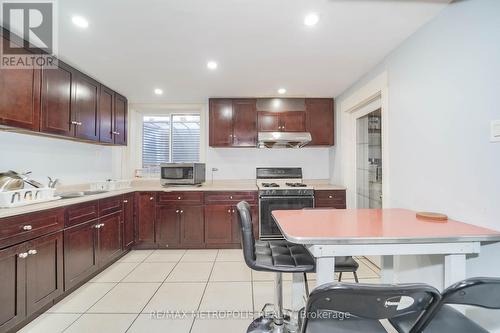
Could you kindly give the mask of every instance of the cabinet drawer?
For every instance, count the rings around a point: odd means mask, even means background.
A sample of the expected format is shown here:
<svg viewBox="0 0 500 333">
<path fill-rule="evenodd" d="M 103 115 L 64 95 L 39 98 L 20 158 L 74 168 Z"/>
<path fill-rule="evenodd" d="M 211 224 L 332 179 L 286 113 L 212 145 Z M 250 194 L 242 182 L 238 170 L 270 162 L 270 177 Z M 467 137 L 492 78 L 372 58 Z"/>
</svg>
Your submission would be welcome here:
<svg viewBox="0 0 500 333">
<path fill-rule="evenodd" d="M 346 194 L 345 190 L 326 190 L 324 191 L 315 191 L 315 207 L 322 208 L 330 207 L 333 208 L 337 208 L 341 209 L 346 207 Z"/>
<path fill-rule="evenodd" d="M 163 192 L 158 195 L 158 202 L 161 204 L 169 204 L 177 202 L 183 204 L 203 204 L 203 192 L 194 191 L 192 192 Z"/>
<path fill-rule="evenodd" d="M 210 204 L 216 204 L 223 203 L 232 204 L 236 204 L 241 201 L 247 201 L 249 204 L 256 203 L 257 199 L 257 192 L 252 192 L 207 192 L 205 195 L 205 203 Z"/>
<path fill-rule="evenodd" d="M 64 229 L 64 210 L 62 207 L 57 209 L 49 210 L 11 217 L 0 220 L 0 248 L 28 240 L 53 232 Z"/>
<path fill-rule="evenodd" d="M 99 201 L 99 216 L 105 216 L 122 210 L 122 206 L 123 200 L 122 196 L 117 196 L 113 197 L 100 200 Z"/>
<path fill-rule="evenodd" d="M 80 204 L 73 205 L 67 208 L 66 213 L 67 218 L 65 224 L 68 227 L 93 220 L 98 217 L 98 201 L 93 201 L 89 202 L 85 202 Z"/>
</svg>

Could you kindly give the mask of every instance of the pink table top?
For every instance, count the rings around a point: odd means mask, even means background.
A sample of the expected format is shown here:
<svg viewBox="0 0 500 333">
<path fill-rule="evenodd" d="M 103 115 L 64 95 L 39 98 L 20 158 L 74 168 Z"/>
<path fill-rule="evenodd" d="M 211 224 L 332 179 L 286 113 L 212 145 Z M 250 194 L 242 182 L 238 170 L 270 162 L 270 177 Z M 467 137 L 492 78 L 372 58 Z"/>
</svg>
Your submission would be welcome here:
<svg viewBox="0 0 500 333">
<path fill-rule="evenodd" d="M 286 239 L 291 242 L 303 244 L 361 244 L 384 243 L 425 243 L 475 241 L 500 241 L 500 232 L 452 220 L 440 221 L 424 220 L 416 217 L 416 212 L 410 210 L 400 209 L 305 209 L 301 210 L 277 210 L 272 212 L 273 217 Z"/>
</svg>

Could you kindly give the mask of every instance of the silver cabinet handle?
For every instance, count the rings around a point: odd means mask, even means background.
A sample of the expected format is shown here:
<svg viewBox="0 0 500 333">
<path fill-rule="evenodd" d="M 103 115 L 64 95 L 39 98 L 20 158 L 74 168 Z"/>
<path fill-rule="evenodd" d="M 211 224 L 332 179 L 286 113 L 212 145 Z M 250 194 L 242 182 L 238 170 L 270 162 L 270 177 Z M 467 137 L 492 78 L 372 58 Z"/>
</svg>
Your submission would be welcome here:
<svg viewBox="0 0 500 333">
<path fill-rule="evenodd" d="M 231 213 L 231 209 L 228 209 L 228 213 Z"/>
<path fill-rule="evenodd" d="M 32 226 L 30 225 L 25 225 L 21 228 L 26 231 L 32 230 Z"/>
<path fill-rule="evenodd" d="M 176 199 L 181 200 L 182 197 L 180 196 Z"/>
<path fill-rule="evenodd" d="M 71 121 L 71 124 L 78 126 L 81 126 L 82 124 L 82 122 L 75 121 Z"/>
<path fill-rule="evenodd" d="M 235 213 L 235 210 L 233 208 L 232 213 Z"/>
<path fill-rule="evenodd" d="M 101 225 L 100 223 L 100 227 L 104 227 L 105 225 L 103 222 Z"/>
<path fill-rule="evenodd" d="M 153 201 L 154 199 L 154 197 L 150 197 L 150 201 Z"/>
<path fill-rule="evenodd" d="M 24 253 L 19 253 L 18 256 L 19 258 L 23 259 L 28 257 L 28 253 L 26 252 L 22 252 Z"/>
<path fill-rule="evenodd" d="M 37 250 L 33 249 L 28 251 L 28 255 L 36 255 L 37 254 Z"/>
<path fill-rule="evenodd" d="M 329 195 L 329 199 L 332 199 L 334 197 L 331 195 Z"/>
<path fill-rule="evenodd" d="M 176 213 L 179 213 L 179 210 L 176 210 Z"/>
<path fill-rule="evenodd" d="M 184 213 L 183 212 L 183 210 L 180 210 L 180 214 Z"/>
<path fill-rule="evenodd" d="M 123 203 L 128 203 L 128 200 L 123 200 Z"/>
<path fill-rule="evenodd" d="M 233 199 L 233 196 L 228 197 L 231 199 Z"/>
<path fill-rule="evenodd" d="M 114 135 L 120 135 L 120 132 L 114 131 L 111 133 Z"/>
</svg>

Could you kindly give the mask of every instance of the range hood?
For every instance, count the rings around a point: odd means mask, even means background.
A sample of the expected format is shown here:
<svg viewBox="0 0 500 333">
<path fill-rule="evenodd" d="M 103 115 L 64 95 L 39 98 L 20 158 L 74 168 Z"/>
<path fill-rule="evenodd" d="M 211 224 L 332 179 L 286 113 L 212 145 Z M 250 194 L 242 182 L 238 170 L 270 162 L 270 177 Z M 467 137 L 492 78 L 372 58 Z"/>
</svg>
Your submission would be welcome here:
<svg viewBox="0 0 500 333">
<path fill-rule="evenodd" d="M 312 139 L 310 132 L 258 132 L 258 148 L 300 148 L 308 144 Z"/>
</svg>

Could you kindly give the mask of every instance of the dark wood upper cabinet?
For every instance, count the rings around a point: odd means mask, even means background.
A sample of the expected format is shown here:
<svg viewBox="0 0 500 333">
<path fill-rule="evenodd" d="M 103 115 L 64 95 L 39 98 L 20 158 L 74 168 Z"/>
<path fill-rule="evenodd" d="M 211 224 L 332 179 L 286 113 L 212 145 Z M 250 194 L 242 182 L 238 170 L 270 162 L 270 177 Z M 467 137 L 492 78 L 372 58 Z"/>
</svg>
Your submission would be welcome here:
<svg viewBox="0 0 500 333">
<path fill-rule="evenodd" d="M 6 69 L 2 68 L 0 71 L 0 124 L 15 127 L 26 129 L 34 131 L 38 131 L 40 126 L 40 69 Z M 2 44 L 6 38 L 2 35 Z"/>
<path fill-rule="evenodd" d="M 135 200 L 136 208 L 136 215 L 135 219 L 136 229 L 135 238 L 136 246 L 150 247 L 155 245 L 155 236 L 156 214 L 156 194 L 153 192 L 140 192 L 136 194 Z"/>
<path fill-rule="evenodd" d="M 233 138 L 232 140 L 233 132 L 233 116 L 232 99 L 211 99 L 209 103 L 209 145 L 213 147 L 227 147 L 232 146 Z"/>
<path fill-rule="evenodd" d="M 26 258 L 22 258 L 18 255 L 25 252 L 25 245 L 21 244 L 4 249 L 0 251 L 0 332 L 6 332 L 22 321 L 26 315 L 26 266 L 25 264 Z"/>
<path fill-rule="evenodd" d="M 276 132 L 280 131 L 280 116 L 278 112 L 258 112 L 258 123 L 259 131 L 264 132 Z"/>
<path fill-rule="evenodd" d="M 236 100 L 233 100 L 232 106 L 233 110 L 232 112 L 233 120 L 233 139 L 232 146 L 239 147 L 255 147 L 257 142 L 257 124 L 256 101 L 255 99 L 240 99 Z"/>
<path fill-rule="evenodd" d="M 277 112 L 262 111 L 258 113 L 259 131 L 266 132 L 304 132 L 306 128 L 305 120 L 306 116 L 305 112 L 299 111 Z"/>
<path fill-rule="evenodd" d="M 94 141 L 99 141 L 99 98 L 100 84 L 96 81 L 82 73 L 76 75 L 74 108 L 75 114 L 74 119 L 76 126 L 76 137 L 82 139 Z"/>
<path fill-rule="evenodd" d="M 27 278 L 26 289 L 26 304 L 28 316 L 36 312 L 41 309 L 63 293 L 63 236 L 62 231 L 58 233 L 38 238 L 30 242 L 27 249 L 28 256 L 26 259 L 26 274 Z"/>
<path fill-rule="evenodd" d="M 114 108 L 114 127 L 113 131 L 114 143 L 118 145 L 127 145 L 127 121 L 128 103 L 125 97 L 115 93 Z"/>
<path fill-rule="evenodd" d="M 75 125 L 71 122 L 73 121 L 72 102 L 74 98 L 74 85 L 75 72 L 71 67 L 60 61 L 57 69 L 51 68 L 42 68 L 41 98 L 41 118 L 40 131 L 46 133 L 68 136 L 74 136 Z"/>
<path fill-rule="evenodd" d="M 128 195 L 124 195 L 123 206 L 123 247 L 124 249 L 132 247 L 135 241 L 134 220 L 135 213 L 134 210 L 134 194 L 130 194 Z"/>
<path fill-rule="evenodd" d="M 99 106 L 100 128 L 100 142 L 109 143 L 114 143 L 114 137 L 113 132 L 114 128 L 114 105 L 115 107 L 114 91 L 102 85 L 100 87 Z"/>
<path fill-rule="evenodd" d="M 306 99 L 306 130 L 311 133 L 312 139 L 308 146 L 329 146 L 334 145 L 334 101 L 330 98 L 315 98 L 311 99 Z"/>
</svg>

